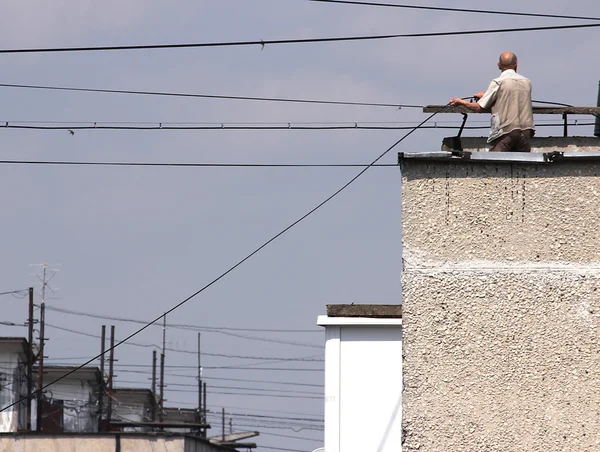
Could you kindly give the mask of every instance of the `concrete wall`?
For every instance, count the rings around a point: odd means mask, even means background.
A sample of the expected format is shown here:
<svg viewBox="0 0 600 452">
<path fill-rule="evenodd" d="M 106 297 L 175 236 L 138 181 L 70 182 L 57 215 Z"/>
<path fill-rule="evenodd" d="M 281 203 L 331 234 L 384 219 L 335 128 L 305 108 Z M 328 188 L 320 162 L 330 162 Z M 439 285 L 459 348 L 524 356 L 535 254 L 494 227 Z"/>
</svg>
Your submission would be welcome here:
<svg viewBox="0 0 600 452">
<path fill-rule="evenodd" d="M 113 434 L 96 434 L 94 435 L 77 435 L 73 436 L 61 435 L 50 436 L 46 435 L 0 435 L 0 452 L 114 452 L 118 451 L 124 452 L 215 452 L 231 450 L 211 444 L 206 441 L 188 437 L 150 436 L 120 435 L 120 440 Z"/>
<path fill-rule="evenodd" d="M 466 161 L 436 161 L 427 158 L 402 161 L 404 379 L 403 408 L 404 451 L 569 451 L 600 450 L 600 161 L 565 161 L 546 164 L 517 163 L 470 163 Z"/>
<path fill-rule="evenodd" d="M 536 137 L 532 138 L 531 142 L 532 152 L 598 152 L 600 145 L 600 139 L 597 137 L 574 137 Z M 487 142 L 487 137 L 461 137 L 461 143 L 464 151 L 475 152 L 485 152 L 489 151 L 489 145 Z M 445 151 L 452 150 L 453 146 L 451 136 L 443 141 L 441 150 Z"/>
</svg>

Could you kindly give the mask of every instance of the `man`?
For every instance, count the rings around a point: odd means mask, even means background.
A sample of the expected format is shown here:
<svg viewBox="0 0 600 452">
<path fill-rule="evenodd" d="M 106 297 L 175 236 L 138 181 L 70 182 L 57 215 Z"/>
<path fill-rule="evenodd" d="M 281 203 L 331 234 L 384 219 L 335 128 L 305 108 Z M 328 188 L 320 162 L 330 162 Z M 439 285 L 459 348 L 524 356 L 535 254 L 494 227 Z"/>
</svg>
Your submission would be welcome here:
<svg viewBox="0 0 600 452">
<path fill-rule="evenodd" d="M 462 105 L 475 112 L 492 112 L 490 135 L 488 141 L 492 152 L 531 152 L 530 138 L 534 135 L 535 129 L 533 119 L 531 93 L 531 82 L 526 78 L 516 73 L 518 64 L 516 55 L 510 52 L 505 52 L 500 56 L 498 67 L 502 72 L 501 76 L 493 80 L 484 94 L 483 92 L 473 95 L 478 102 L 467 102 L 461 99 L 452 98 L 449 105 Z"/>
</svg>

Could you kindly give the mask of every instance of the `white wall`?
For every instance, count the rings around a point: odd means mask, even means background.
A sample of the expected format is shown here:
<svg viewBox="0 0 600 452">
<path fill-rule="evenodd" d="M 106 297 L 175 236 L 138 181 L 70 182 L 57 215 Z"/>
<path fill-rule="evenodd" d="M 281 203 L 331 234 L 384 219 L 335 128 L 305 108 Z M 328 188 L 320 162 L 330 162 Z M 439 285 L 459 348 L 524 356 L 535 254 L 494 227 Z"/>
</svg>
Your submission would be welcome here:
<svg viewBox="0 0 600 452">
<path fill-rule="evenodd" d="M 19 368 L 20 363 L 19 354 L 10 348 L 0 350 L 0 407 L 8 406 L 27 394 L 26 371 L 24 367 Z M 15 432 L 19 427 L 19 412 L 22 411 L 21 415 L 22 423 L 24 422 L 26 403 L 20 403 L 0 413 L 0 432 Z"/>
<path fill-rule="evenodd" d="M 98 407 L 94 390 L 88 382 L 74 377 L 68 377 L 51 385 L 46 391 L 46 397 L 50 399 L 62 400 L 64 403 L 63 419 L 65 432 L 92 432 L 97 431 L 97 413 Z M 53 376 L 44 376 L 44 386 L 54 380 Z"/>
<path fill-rule="evenodd" d="M 397 452 L 401 450 L 402 430 L 401 424 L 402 416 L 402 328 L 400 319 L 333 318 L 320 316 L 318 323 L 326 328 L 325 371 L 325 452 L 332 452 Z"/>
</svg>

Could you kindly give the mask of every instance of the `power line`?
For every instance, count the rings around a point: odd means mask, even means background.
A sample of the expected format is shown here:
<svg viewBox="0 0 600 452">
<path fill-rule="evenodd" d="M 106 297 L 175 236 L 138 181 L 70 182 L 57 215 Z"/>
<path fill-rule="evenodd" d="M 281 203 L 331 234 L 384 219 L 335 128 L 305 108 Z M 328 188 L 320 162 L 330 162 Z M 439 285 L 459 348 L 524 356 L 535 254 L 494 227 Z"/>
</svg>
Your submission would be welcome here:
<svg viewBox="0 0 600 452">
<path fill-rule="evenodd" d="M 398 108 L 422 108 L 421 105 L 383 103 L 378 103 L 354 101 L 342 101 L 294 98 L 262 97 L 210 94 L 183 93 L 175 92 L 145 91 L 135 90 L 107 89 L 82 88 L 57 86 L 13 84 L 0 83 L 0 87 L 64 91 L 98 93 L 123 94 L 174 97 L 201 98 L 210 99 L 235 100 L 273 102 L 312 104 L 333 105 L 360 106 Z"/>
<path fill-rule="evenodd" d="M 322 393 L 302 391 L 289 390 L 277 389 L 259 388 L 249 387 L 236 387 L 215 385 L 211 385 L 209 390 L 216 389 L 246 390 L 261 392 L 267 392 L 286 393 L 297 394 L 318 395 L 322 396 Z M 197 390 L 198 384 L 172 383 L 168 383 L 166 388 L 175 387 L 189 387 L 193 388 Z M 142 384 L 141 382 L 124 380 L 120 380 L 116 379 L 116 383 L 138 384 Z M 192 393 L 197 391 L 187 390 L 186 392 Z M 120 388 L 123 389 L 128 389 L 126 388 Z"/>
<path fill-rule="evenodd" d="M 244 124 L 240 125 L 220 123 L 214 123 L 202 125 L 170 125 L 163 123 L 154 123 L 150 125 L 120 125 L 116 123 L 91 123 L 87 125 L 43 125 L 39 123 L 19 121 L 0 121 L 0 129 L 7 129 L 55 131 L 60 130 L 70 131 L 74 135 L 74 131 L 91 130 L 101 131 L 114 130 L 137 131 L 214 131 L 218 130 L 225 131 L 256 130 L 268 131 L 279 130 L 312 131 L 367 130 L 411 130 L 415 126 L 401 126 L 388 122 L 381 122 L 377 125 L 355 122 L 338 123 L 338 125 L 327 125 L 316 123 L 302 125 L 289 123 L 262 123 L 266 125 L 252 125 Z M 445 125 L 437 124 L 421 127 L 421 129 L 460 129 L 459 125 Z M 479 130 L 488 129 L 488 126 L 464 126 L 463 130 Z M 581 123 L 573 120 L 572 126 L 594 125 L 594 123 Z M 563 126 L 563 123 L 541 125 L 545 127 L 556 127 Z"/>
<path fill-rule="evenodd" d="M 321 443 L 324 441 L 320 439 L 316 439 L 305 437 L 301 437 L 289 435 L 278 434 L 266 432 L 261 432 L 261 436 L 270 436 L 286 438 L 292 439 L 296 439 Z"/>
<path fill-rule="evenodd" d="M 188 324 L 170 323 L 166 323 L 166 326 L 170 328 L 183 329 L 191 329 L 195 331 L 205 331 L 209 332 L 213 330 L 239 331 L 289 333 L 319 333 L 323 331 L 319 330 L 291 329 L 248 328 L 243 328 L 216 326 L 201 326 Z M 71 310 L 52 306 L 48 306 L 47 310 L 59 312 L 78 316 L 82 316 L 101 319 L 119 321 L 143 324 L 147 324 L 149 321 L 144 320 L 115 316 L 111 316 L 87 312 L 75 310 Z"/>
<path fill-rule="evenodd" d="M 184 299 L 167 310 L 162 314 L 150 322 L 135 331 L 128 336 L 99 354 L 50 383 L 38 389 L 36 393 L 42 391 L 51 385 L 70 375 L 94 361 L 104 354 L 110 352 L 122 344 L 125 343 L 157 322 L 218 282 L 243 264 L 266 247 L 314 213 L 345 190 L 363 175 L 369 168 L 380 160 L 399 144 L 415 132 L 439 112 L 435 112 L 430 115 L 417 126 L 405 134 L 373 160 L 370 165 L 364 168 L 332 194 L 279 232 L 266 241 L 218 276 Z M 18 400 L 0 409 L 0 413 L 21 402 L 25 398 L 19 398 Z M 253 368 L 244 368 L 247 371 Z M 266 370 L 266 368 L 260 368 L 260 370 Z M 322 369 L 315 369 L 321 372 Z M 305 368 L 301 371 L 307 371 Z"/>
<path fill-rule="evenodd" d="M 1 291 L 0 296 L 11 295 L 17 298 L 24 298 L 28 293 L 28 289 L 19 289 L 21 290 L 17 290 L 2 292 Z"/>
<path fill-rule="evenodd" d="M 312 2 L 365 6 L 386 7 L 435 11 L 457 12 L 482 14 L 491 15 L 504 15 L 530 17 L 585 20 L 600 21 L 599 17 L 579 16 L 563 15 L 536 13 L 531 13 L 508 11 L 486 10 L 443 7 L 408 5 L 374 2 L 343 0 L 306 0 Z"/>
<path fill-rule="evenodd" d="M 226 358 L 247 359 L 263 359 L 271 361 L 305 361 L 301 359 L 268 357 L 253 357 L 243 358 L 242 356 L 211 353 L 207 352 L 203 352 L 203 355 Z M 71 333 L 85 336 L 97 339 L 101 338 L 101 336 L 76 330 L 46 323 L 46 326 L 55 329 Z M 176 348 L 165 347 L 165 350 L 172 352 L 197 355 L 197 351 L 174 349 Z M 157 344 L 145 344 L 133 342 L 127 342 L 126 345 L 148 348 L 153 348 L 151 347 L 159 348 Z M 139 365 L 139 367 L 145 366 L 146 367 L 150 367 L 150 365 Z M 197 369 L 197 366 L 192 366 L 193 369 Z M 209 367 L 203 366 L 205 368 Z M 321 348 L 321 347 L 315 346 Z"/>
<path fill-rule="evenodd" d="M 74 161 L 41 161 L 19 160 L 0 160 L 0 164 L 13 165 L 38 165 L 61 166 L 99 166 L 104 167 L 108 166 L 113 167 L 233 167 L 256 168 L 314 168 L 323 167 L 327 168 L 338 167 L 368 167 L 369 163 L 359 164 L 265 164 L 243 163 L 170 163 L 136 162 L 96 162 Z M 380 164 L 371 166 L 378 167 L 397 167 L 397 164 Z"/>
<path fill-rule="evenodd" d="M 407 38 L 436 37 L 491 34 L 538 31 L 577 29 L 600 27 L 600 24 L 572 24 L 569 25 L 515 28 L 475 30 L 398 34 L 335 37 L 291 39 L 240 41 L 172 44 L 137 45 L 104 46 L 90 47 L 68 47 L 13 49 L 0 49 L 0 54 L 41 53 L 108 51 L 137 50 L 170 49 L 191 48 L 224 47 L 259 46 L 263 48 L 267 45 L 301 44 L 316 43 L 362 41 Z"/>
</svg>

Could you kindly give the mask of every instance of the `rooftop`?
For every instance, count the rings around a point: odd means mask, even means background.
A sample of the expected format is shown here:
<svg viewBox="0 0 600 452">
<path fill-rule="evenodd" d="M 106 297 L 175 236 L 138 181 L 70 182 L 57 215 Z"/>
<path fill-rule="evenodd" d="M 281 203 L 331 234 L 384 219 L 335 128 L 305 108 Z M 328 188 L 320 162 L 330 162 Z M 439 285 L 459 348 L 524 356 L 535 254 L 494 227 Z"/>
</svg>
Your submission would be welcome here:
<svg viewBox="0 0 600 452">
<path fill-rule="evenodd" d="M 600 161 L 600 140 L 598 140 L 598 152 L 533 152 L 529 153 L 509 152 L 479 152 L 457 151 L 421 152 L 402 152 L 398 154 L 398 161 L 400 165 L 405 160 L 419 160 L 446 161 L 460 163 L 512 163 L 549 164 L 561 162 L 569 162 Z"/>
</svg>

